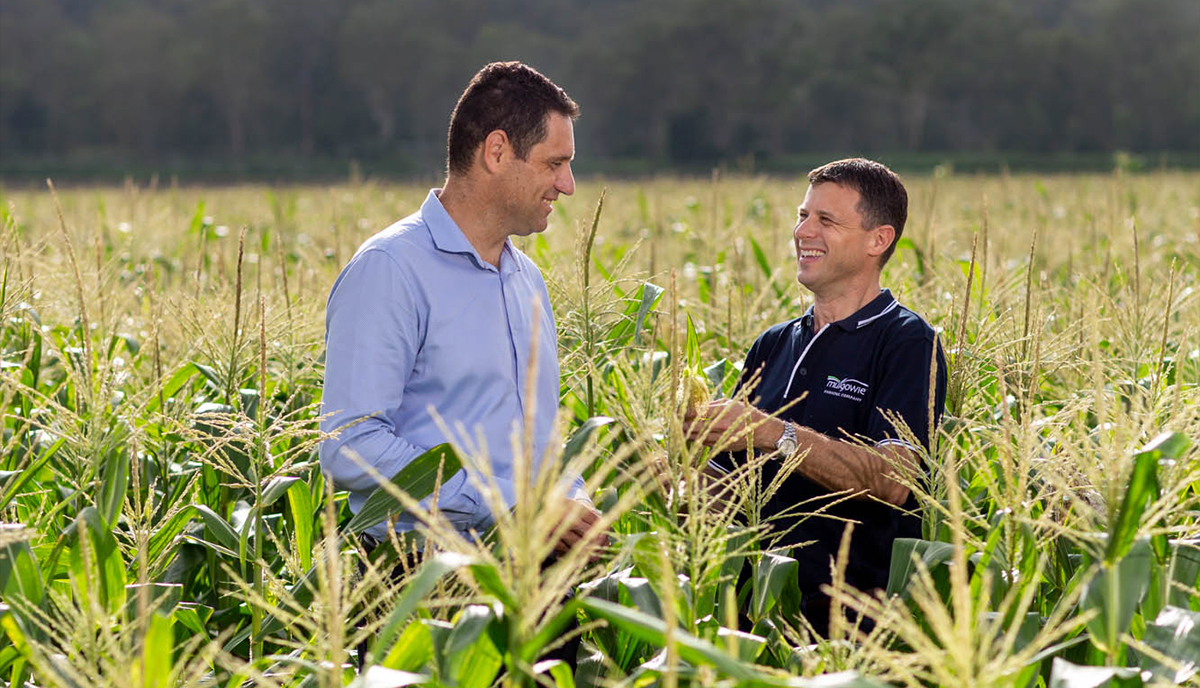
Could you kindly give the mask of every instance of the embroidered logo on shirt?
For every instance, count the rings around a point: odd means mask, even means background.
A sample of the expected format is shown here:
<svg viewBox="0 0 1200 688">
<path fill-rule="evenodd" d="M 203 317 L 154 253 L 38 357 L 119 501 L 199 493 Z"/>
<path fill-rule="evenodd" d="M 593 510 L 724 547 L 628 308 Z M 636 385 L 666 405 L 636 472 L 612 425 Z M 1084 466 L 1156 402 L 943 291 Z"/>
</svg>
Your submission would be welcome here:
<svg viewBox="0 0 1200 688">
<path fill-rule="evenodd" d="M 869 386 L 865 383 L 854 379 L 849 378 L 842 380 L 834 376 L 828 375 L 824 391 L 827 394 L 851 400 L 857 402 L 862 402 Z"/>
</svg>

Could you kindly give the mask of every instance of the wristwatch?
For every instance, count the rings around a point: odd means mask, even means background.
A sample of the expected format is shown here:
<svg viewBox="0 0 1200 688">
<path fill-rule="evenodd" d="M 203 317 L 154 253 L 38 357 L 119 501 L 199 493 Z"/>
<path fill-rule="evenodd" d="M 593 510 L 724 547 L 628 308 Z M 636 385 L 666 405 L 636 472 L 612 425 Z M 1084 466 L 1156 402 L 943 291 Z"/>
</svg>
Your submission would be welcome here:
<svg viewBox="0 0 1200 688">
<path fill-rule="evenodd" d="M 786 458 L 795 453 L 798 447 L 798 442 L 796 428 L 794 424 L 784 421 L 784 429 L 782 435 L 775 445 L 776 450 L 779 452 L 779 458 Z"/>
</svg>

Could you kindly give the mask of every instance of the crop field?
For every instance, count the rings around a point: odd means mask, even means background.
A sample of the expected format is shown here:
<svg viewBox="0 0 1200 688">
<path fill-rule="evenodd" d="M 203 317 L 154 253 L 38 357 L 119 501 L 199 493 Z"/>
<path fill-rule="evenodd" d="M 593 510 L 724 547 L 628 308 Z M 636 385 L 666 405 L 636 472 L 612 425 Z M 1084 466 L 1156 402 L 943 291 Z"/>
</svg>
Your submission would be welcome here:
<svg viewBox="0 0 1200 688">
<path fill-rule="evenodd" d="M 461 539 L 442 516 L 417 504 L 464 463 L 486 484 L 489 468 L 483 452 L 434 449 L 388 480 L 356 518 L 317 464 L 325 300 L 338 271 L 365 238 L 418 208 L 427 188 L 360 181 L 328 187 L 187 188 L 167 185 L 0 191 L 0 596 L 0 677 L 13 685 L 143 688 L 174 686 L 621 686 L 870 686 L 1025 687 L 1197 685 L 1200 660 L 1200 174 L 1167 172 L 1084 176 L 964 176 L 942 171 L 908 180 L 911 218 L 882 282 L 937 329 L 950 366 L 946 414 L 923 474 L 910 480 L 923 516 L 923 539 L 897 541 L 886 591 L 851 590 L 834 567 L 830 639 L 814 637 L 798 610 L 796 561 L 805 551 L 774 548 L 760 509 L 772 490 L 749 471 L 731 478 L 730 500 L 717 502 L 697 481 L 705 450 L 686 441 L 681 426 L 684 379 L 704 375 L 716 394 L 730 394 L 749 345 L 768 325 L 801 315 L 811 299 L 796 282 L 791 230 L 806 185 L 799 179 L 741 177 L 581 183 L 575 195 L 558 202 L 547 232 L 517 241 L 545 273 L 558 325 L 562 455 L 534 463 L 519 436 L 512 449 L 526 475 L 513 511 L 496 508 L 497 527 L 478 542 Z M 596 561 L 577 551 L 548 561 L 562 518 L 546 509 L 565 471 L 581 471 L 613 537 Z M 401 507 L 423 514 L 423 542 L 397 542 L 426 556 L 414 567 L 360 555 L 356 536 Z M 582 640 L 578 669 L 545 657 L 574 635 Z M 865 612 L 879 622 L 869 631 L 853 620 Z"/>
</svg>

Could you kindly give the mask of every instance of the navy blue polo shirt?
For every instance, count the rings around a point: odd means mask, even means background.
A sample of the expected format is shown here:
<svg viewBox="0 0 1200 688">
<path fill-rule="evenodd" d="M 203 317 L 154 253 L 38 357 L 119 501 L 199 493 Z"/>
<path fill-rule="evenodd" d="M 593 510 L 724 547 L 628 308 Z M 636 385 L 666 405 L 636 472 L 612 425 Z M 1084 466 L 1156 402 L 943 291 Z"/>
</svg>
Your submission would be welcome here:
<svg viewBox="0 0 1200 688">
<path fill-rule="evenodd" d="M 930 369 L 936 348 L 936 385 L 933 408 L 935 425 L 940 418 L 946 394 L 946 364 L 932 328 L 918 314 L 902 307 L 887 289 L 852 316 L 815 330 L 812 307 L 800 318 L 774 325 L 758 337 L 747 354 L 739 390 L 759 371 L 759 378 L 748 399 L 758 408 L 772 414 L 789 404 L 779 417 L 836 439 L 877 446 L 892 444 L 911 445 L 889 419 L 897 415 L 906 423 L 916 440 L 928 448 Z M 903 511 L 871 499 L 845 499 L 794 471 L 765 506 L 763 518 L 771 517 L 777 545 L 810 544 L 794 552 L 799 562 L 800 590 L 807 595 L 819 594 L 819 586 L 830 581 L 830 560 L 836 557 L 845 523 L 835 518 L 802 515 L 823 511 L 831 516 L 857 521 L 851 542 L 846 581 L 862 590 L 886 586 L 893 540 L 898 537 L 920 537 L 920 519 L 915 498 L 910 494 Z M 745 457 L 736 452 L 721 455 L 712 462 L 727 470 Z M 763 485 L 774 479 L 781 462 L 772 460 L 764 467 Z"/>
</svg>

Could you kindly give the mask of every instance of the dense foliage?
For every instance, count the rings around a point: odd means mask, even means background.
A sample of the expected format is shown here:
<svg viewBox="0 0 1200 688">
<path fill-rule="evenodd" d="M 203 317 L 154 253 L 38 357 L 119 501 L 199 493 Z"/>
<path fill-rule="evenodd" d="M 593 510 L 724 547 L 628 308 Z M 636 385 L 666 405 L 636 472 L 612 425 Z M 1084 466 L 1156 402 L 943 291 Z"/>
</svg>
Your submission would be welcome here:
<svg viewBox="0 0 1200 688">
<path fill-rule="evenodd" d="M 559 331 L 565 447 L 483 542 L 465 542 L 436 514 L 427 514 L 426 563 L 397 582 L 388 577 L 393 562 L 361 558 L 354 537 L 398 500 L 407 509 L 464 461 L 486 468 L 484 456 L 433 451 L 397 476 L 356 519 L 320 475 L 316 457 L 324 301 L 335 274 L 361 240 L 419 205 L 424 189 L 359 183 L 328 188 L 106 189 L 4 193 L 0 303 L 0 677 L 17 684 L 138 688 L 174 685 L 446 685 L 797 686 L 953 686 L 1169 685 L 1195 680 L 1200 644 L 1200 182 L 1195 174 L 1112 175 L 1069 178 L 935 176 L 910 181 L 914 215 L 883 281 L 938 329 L 949 356 L 950 393 L 938 447 L 911 485 L 921 504 L 925 538 L 897 543 L 888 590 L 876 595 L 850 589 L 835 575 L 831 640 L 813 638 L 798 613 L 794 569 L 804 550 L 774 550 L 759 507 L 771 489 L 746 472 L 729 478 L 730 501 L 716 503 L 695 481 L 703 450 L 684 441 L 679 425 L 682 380 L 700 374 L 727 394 L 747 346 L 763 328 L 801 312 L 807 297 L 796 284 L 789 232 L 803 185 L 764 177 L 613 185 L 599 208 L 600 187 L 587 184 L 560 203 L 548 232 L 522 241 L 548 278 Z M 582 470 L 614 536 L 597 563 L 579 551 L 543 567 L 562 520 L 542 508 L 565 469 Z M 578 672 L 542 658 L 575 619 L 584 649 Z M 865 611 L 881 621 L 869 634 L 838 609 Z M 365 672 L 357 670 L 361 641 L 370 641 Z M 737 581 L 744 560 L 753 574 Z"/>
<path fill-rule="evenodd" d="M 590 166 L 624 159 L 657 169 L 701 168 L 718 160 L 784 168 L 788 158 L 809 152 L 1000 151 L 1015 161 L 1023 153 L 1200 152 L 1200 6 L 1192 0 L 929 0 L 832 2 L 828 0 L 661 0 L 657 2 L 529 0 L 479 3 L 472 0 L 218 0 L 3 0 L 0 4 L 0 152 L 7 174 L 20 174 L 23 162 L 73 160 L 76 170 L 157 169 L 191 160 L 190 173 L 241 164 L 285 175 L 305 157 L 342 160 L 357 156 L 367 168 L 414 174 L 441 163 L 447 115 L 471 74 L 488 60 L 521 58 L 562 84 L 583 107 L 578 136 Z"/>
</svg>

